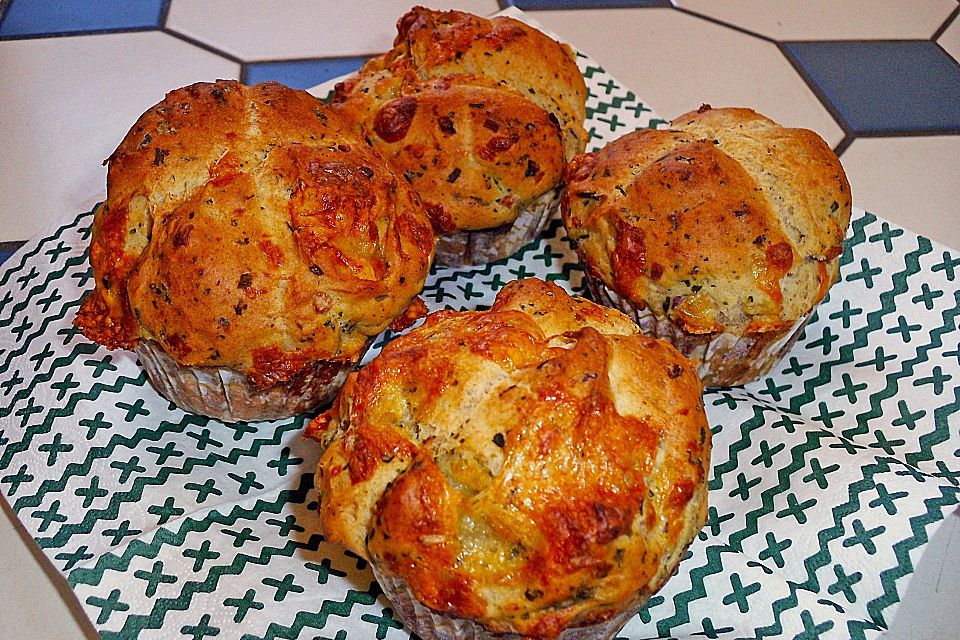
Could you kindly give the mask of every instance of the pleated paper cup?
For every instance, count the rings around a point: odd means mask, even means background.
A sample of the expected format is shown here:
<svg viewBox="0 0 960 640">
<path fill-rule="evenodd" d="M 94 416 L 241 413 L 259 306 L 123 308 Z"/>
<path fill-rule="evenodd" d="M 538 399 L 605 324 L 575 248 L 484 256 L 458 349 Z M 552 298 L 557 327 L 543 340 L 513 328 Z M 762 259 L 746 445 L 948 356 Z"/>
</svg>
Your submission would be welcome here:
<svg viewBox="0 0 960 640">
<path fill-rule="evenodd" d="M 135 351 L 151 383 L 160 394 L 185 411 L 229 422 L 270 420 L 293 416 L 316 408 L 332 400 L 342 385 L 353 366 L 352 362 L 321 361 L 292 381 L 281 383 L 262 389 L 250 382 L 244 374 L 228 368 L 218 367 L 192 367 L 180 365 L 156 342 L 144 340 L 136 347 Z"/>
<path fill-rule="evenodd" d="M 756 380 L 768 374 L 790 350 L 796 342 L 813 312 L 809 311 L 785 329 L 746 335 L 729 332 L 720 332 L 698 335 L 689 333 L 668 318 L 657 318 L 648 307 L 636 304 L 608 287 L 604 281 L 588 272 L 586 279 L 591 295 L 597 303 L 622 311 L 635 321 L 645 335 L 667 341 L 692 360 L 705 387 L 726 387 L 739 386 Z"/>
<path fill-rule="evenodd" d="M 513 223 L 489 229 L 456 232 L 448 235 L 437 236 L 435 263 L 440 266 L 457 267 L 481 265 L 511 256 L 518 250 L 538 236 L 548 221 L 556 212 L 560 202 L 561 188 L 555 188 L 545 193 L 520 213 Z"/>
<path fill-rule="evenodd" d="M 424 640 L 521 640 L 522 636 L 512 633 L 494 633 L 474 620 L 452 616 L 434 611 L 420 602 L 402 579 L 383 571 L 373 564 L 373 570 L 378 582 L 393 606 L 395 616 L 400 619 L 408 630 L 415 633 Z M 642 607 L 645 602 L 641 601 L 607 621 L 580 627 L 571 627 L 565 630 L 558 636 L 558 640 L 611 640 Z"/>
</svg>

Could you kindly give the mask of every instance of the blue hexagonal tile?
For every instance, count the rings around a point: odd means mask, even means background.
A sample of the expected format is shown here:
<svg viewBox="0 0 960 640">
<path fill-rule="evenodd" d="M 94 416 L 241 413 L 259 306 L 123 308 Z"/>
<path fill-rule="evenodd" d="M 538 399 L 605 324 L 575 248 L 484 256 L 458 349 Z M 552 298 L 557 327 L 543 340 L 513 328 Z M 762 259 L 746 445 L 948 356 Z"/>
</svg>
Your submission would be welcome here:
<svg viewBox="0 0 960 640">
<path fill-rule="evenodd" d="M 351 73 L 359 69 L 368 57 L 348 57 L 346 58 L 334 58 L 248 63 L 244 67 L 243 81 L 247 84 L 254 84 L 260 82 L 273 80 L 294 88 L 305 89 L 336 77 Z"/>
<path fill-rule="evenodd" d="M 132 0 L 128 1 L 78 0 L 12 0 L 0 22 L 0 37 L 13 37 L 83 33 L 121 30 L 155 28 L 159 25 L 163 14 L 164 0 Z"/>
<path fill-rule="evenodd" d="M 0 265 L 6 262 L 25 242 L 20 241 L 12 241 L 8 242 L 0 242 Z"/>
<path fill-rule="evenodd" d="M 806 74 L 837 116 L 844 120 L 850 130 L 857 134 L 960 133 L 960 66 L 936 43 L 928 41 L 805 41 L 784 43 L 784 49 L 801 71 Z"/>
</svg>

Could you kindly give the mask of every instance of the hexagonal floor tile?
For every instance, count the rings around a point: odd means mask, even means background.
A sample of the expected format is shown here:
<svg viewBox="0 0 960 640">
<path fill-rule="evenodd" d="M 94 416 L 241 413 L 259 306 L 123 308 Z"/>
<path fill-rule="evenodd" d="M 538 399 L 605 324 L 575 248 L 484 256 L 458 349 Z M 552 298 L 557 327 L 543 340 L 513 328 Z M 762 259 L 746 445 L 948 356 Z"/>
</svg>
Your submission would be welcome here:
<svg viewBox="0 0 960 640">
<path fill-rule="evenodd" d="M 956 206 L 960 199 L 960 183 L 957 179 L 957 169 L 960 165 L 960 136 L 929 136 L 931 137 L 857 138 L 843 154 L 841 160 L 850 181 L 854 205 L 882 216 L 955 249 L 960 249 L 960 209 Z"/>
<path fill-rule="evenodd" d="M 809 41 L 784 43 L 785 49 L 805 71 L 836 111 L 855 133 L 960 132 L 960 67 L 938 44 L 928 41 Z"/>
<path fill-rule="evenodd" d="M 253 84 L 266 81 L 276 81 L 294 88 L 306 89 L 331 79 L 357 71 L 368 58 L 364 57 L 349 57 L 347 58 L 331 58 L 252 63 L 245 65 L 242 80 L 247 84 Z"/>
<path fill-rule="evenodd" d="M 6 149 L 9 162 L 0 163 L 0 226 L 4 231 L 3 240 L 27 239 L 56 220 L 87 210 L 105 194 L 105 168 L 101 165 L 142 112 L 162 99 L 167 91 L 196 81 L 238 77 L 240 66 L 161 32 L 145 32 L 0 42 L 0 59 L 4 59 L 4 71 L 0 76 L 0 109 L 5 121 L 0 130 L 0 148 Z M 37 137 L 37 130 L 50 134 Z"/>
<path fill-rule="evenodd" d="M 712 0 L 674 0 L 677 6 L 777 40 L 889 39 L 917 39 L 930 38 L 957 6 L 956 0 L 927 0 L 906 5 L 872 0 L 808 0 L 802 3 L 791 0 L 726 0 L 719 2 Z"/>
<path fill-rule="evenodd" d="M 414 3 L 409 0 L 379 0 L 359 2 L 321 3 L 302 3 L 293 1 L 273 2 L 267 12 L 259 0 L 174 0 L 168 18 L 167 27 L 248 62 L 287 59 L 366 55 L 380 53 L 390 48 L 396 33 L 395 23 Z M 456 0 L 430 3 L 431 7 L 439 9 L 462 9 L 481 15 L 487 15 L 500 9 L 496 0 Z"/>
<path fill-rule="evenodd" d="M 101 32 L 114 30 L 157 27 L 162 17 L 164 2 L 160 0 L 140 0 L 136 2 L 104 2 L 97 0 L 13 0 L 8 6 L 0 24 L 0 37 L 30 36 L 86 32 Z"/>
<path fill-rule="evenodd" d="M 546 27 L 566 36 L 576 46 L 599 62 L 609 72 L 634 91 L 663 118 L 670 119 L 706 103 L 716 106 L 748 106 L 785 125 L 809 128 L 817 132 L 833 147 L 843 139 L 843 131 L 774 44 L 729 28 L 671 9 L 610 10 L 601 11 L 547 11 L 526 13 Z"/>
</svg>

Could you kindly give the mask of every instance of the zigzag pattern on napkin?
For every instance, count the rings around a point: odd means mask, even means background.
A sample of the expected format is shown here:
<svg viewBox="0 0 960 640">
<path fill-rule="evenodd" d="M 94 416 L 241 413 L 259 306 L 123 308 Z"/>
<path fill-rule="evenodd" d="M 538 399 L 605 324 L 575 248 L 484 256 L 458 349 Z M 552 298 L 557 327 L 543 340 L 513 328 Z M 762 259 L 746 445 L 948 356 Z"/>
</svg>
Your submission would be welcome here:
<svg viewBox="0 0 960 640">
<path fill-rule="evenodd" d="M 350 616 L 355 605 L 371 605 L 375 603 L 378 596 L 383 593 L 376 582 L 371 582 L 368 591 L 347 590 L 345 599 L 341 601 L 324 599 L 318 612 L 301 611 L 297 613 L 293 622 L 290 626 L 285 626 L 275 623 L 271 623 L 262 636 L 248 634 L 242 635 L 241 640 L 274 640 L 278 638 L 298 638 L 304 629 L 325 629 L 330 615 L 346 618 Z M 342 631 L 337 633 L 337 640 L 346 639 L 346 633 Z M 400 624 L 387 617 L 393 628 L 401 628 Z M 377 632 L 376 637 L 380 638 L 385 637 Z M 385 617 L 389 615 L 385 610 Z"/>
<path fill-rule="evenodd" d="M 207 532 L 213 524 L 233 525 L 240 520 L 256 521 L 265 514 L 279 514 L 287 504 L 306 502 L 307 493 L 313 488 L 313 475 L 305 474 L 300 477 L 297 489 L 281 491 L 273 501 L 258 499 L 250 509 L 235 505 L 227 515 L 213 510 L 200 520 L 189 518 L 183 520 L 177 533 L 160 528 L 151 543 L 134 540 L 119 557 L 109 553 L 102 556 L 93 568 L 73 570 L 69 577 L 72 586 L 83 584 L 98 585 L 107 571 L 126 571 L 134 557 L 157 558 L 165 545 L 180 547 L 184 545 L 189 534 Z M 212 567 L 202 581 L 185 581 L 177 598 L 158 598 L 149 614 L 128 616 L 122 629 L 112 634 L 100 634 L 106 637 L 133 637 L 142 629 L 161 629 L 168 612 L 186 610 L 196 593 L 214 593 L 222 576 L 239 575 L 248 564 L 265 566 L 275 557 L 292 557 L 298 549 L 317 550 L 323 540 L 322 534 L 312 534 L 305 543 L 291 540 L 281 547 L 264 547 L 257 556 L 238 553 L 229 564 L 223 564 Z"/>
<path fill-rule="evenodd" d="M 273 438 L 256 440 L 247 448 L 232 448 L 227 456 L 212 452 L 204 458 L 187 457 L 181 467 L 163 466 L 155 476 L 139 475 L 128 491 L 119 491 L 111 495 L 109 505 L 105 508 L 88 510 L 80 522 L 68 528 L 62 528 L 55 536 L 35 538 L 42 548 L 66 546 L 73 535 L 89 533 L 97 522 L 118 520 L 123 503 L 138 502 L 142 497 L 144 488 L 151 485 L 161 486 L 167 483 L 173 475 L 190 476 L 199 467 L 213 467 L 219 464 L 236 465 L 242 457 L 257 457 L 263 447 L 279 445 L 286 431 L 278 431 Z M 17 500 L 13 508 L 18 512 L 23 508 L 37 506 L 49 490 L 62 490 L 70 477 L 89 473 L 90 467 L 96 459 L 109 459 L 117 445 L 135 449 L 144 442 L 158 442 L 171 433 L 183 433 L 187 424 L 206 424 L 206 418 L 191 420 L 195 416 L 188 416 L 184 423 L 175 424 L 164 421 L 154 430 L 138 429 L 133 439 L 128 439 L 121 436 L 113 436 L 107 447 L 92 449 L 85 464 L 69 467 L 60 479 L 41 489 L 36 495 Z M 301 432 L 303 428 L 301 424 L 292 423 L 287 431 Z"/>
<path fill-rule="evenodd" d="M 94 383 L 89 392 L 79 392 L 72 394 L 64 407 L 50 409 L 40 424 L 28 424 L 30 416 L 44 411 L 44 407 L 35 405 L 33 395 L 27 396 L 27 405 L 14 414 L 23 417 L 23 423 L 21 427 L 25 428 L 23 438 L 18 442 L 8 445 L 0 457 L 0 469 L 9 466 L 11 458 L 17 454 L 29 451 L 34 438 L 50 432 L 53 424 L 57 419 L 74 415 L 77 404 L 82 400 L 97 400 L 101 394 L 105 393 L 109 395 L 119 393 L 130 385 L 142 387 L 146 380 L 146 375 L 142 373 L 136 378 L 120 376 L 112 383 Z M 148 434 L 137 434 L 133 437 L 138 441 L 148 437 Z M 21 507 L 20 499 L 12 505 L 15 511 L 19 511 Z M 87 468 L 83 470 L 88 473 L 90 460 L 86 462 Z M 36 506 L 36 503 L 31 503 L 27 506 Z M 8 417 L 0 414 L 0 418 Z"/>
<path fill-rule="evenodd" d="M 90 211 L 78 214 L 73 221 L 59 227 L 53 234 L 40 238 L 32 249 L 26 249 L 34 243 L 29 242 L 15 254 L 20 259 L 15 266 L 12 258 L 4 264 L 4 270 L 0 278 L 0 288 L 8 285 L 10 278 L 16 276 L 33 258 L 37 256 L 42 248 L 53 241 L 60 240 L 64 233 L 83 227 L 79 238 L 80 241 L 87 240 L 90 232 L 88 218 L 92 220 L 93 213 L 97 207 Z M 6 295 L 0 303 L 0 313 L 2 313 L 9 299 Z M 8 297 L 12 300 L 12 294 Z M 10 294 L 10 290 L 5 293 Z"/>
</svg>

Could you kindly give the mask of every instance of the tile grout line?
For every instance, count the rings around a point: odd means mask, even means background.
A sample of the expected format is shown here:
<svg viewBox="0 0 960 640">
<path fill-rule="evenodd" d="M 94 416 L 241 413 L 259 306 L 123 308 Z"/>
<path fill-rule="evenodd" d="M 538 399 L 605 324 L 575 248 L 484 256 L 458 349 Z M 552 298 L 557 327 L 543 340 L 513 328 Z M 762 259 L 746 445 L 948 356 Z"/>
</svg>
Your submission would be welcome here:
<svg viewBox="0 0 960 640">
<path fill-rule="evenodd" d="M 162 30 L 166 28 L 169 16 L 170 11 L 172 6 L 172 0 L 163 0 L 160 11 L 157 27 L 158 29 Z"/>
<path fill-rule="evenodd" d="M 184 42 L 219 56 L 228 60 L 242 65 L 243 61 L 237 56 L 214 47 L 192 37 L 165 26 L 159 29 L 160 32 L 180 40 Z"/>
<path fill-rule="evenodd" d="M 758 39 L 772 44 L 777 45 L 778 41 L 773 38 L 749 30 L 723 21 L 718 19 L 695 12 L 691 10 L 674 5 L 671 8 L 678 12 L 721 26 Z"/>
<path fill-rule="evenodd" d="M 931 41 L 936 42 L 951 25 L 960 13 L 960 2 L 958 5 L 947 17 L 937 30 L 933 34 L 930 39 Z"/>
<path fill-rule="evenodd" d="M 835 146 L 833 150 L 835 154 L 838 158 L 845 152 L 856 138 L 853 134 L 844 132 L 844 136 L 839 143 Z"/>
</svg>

